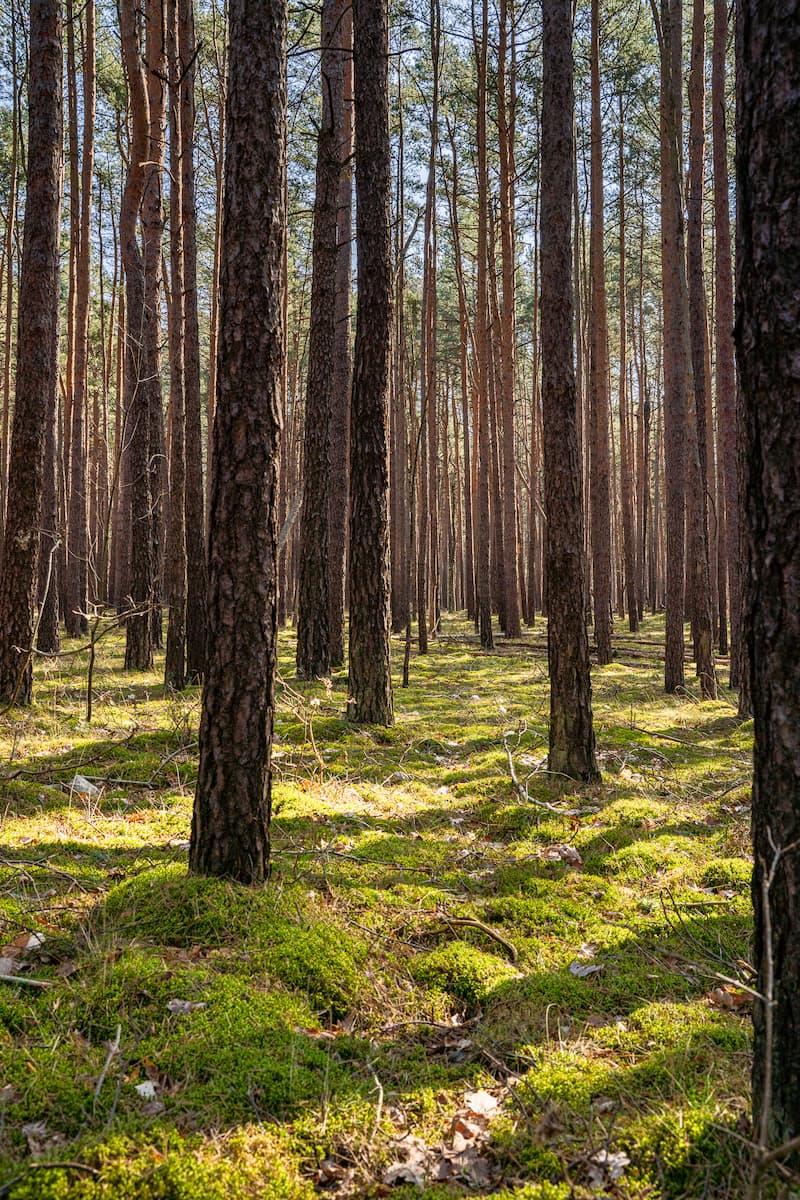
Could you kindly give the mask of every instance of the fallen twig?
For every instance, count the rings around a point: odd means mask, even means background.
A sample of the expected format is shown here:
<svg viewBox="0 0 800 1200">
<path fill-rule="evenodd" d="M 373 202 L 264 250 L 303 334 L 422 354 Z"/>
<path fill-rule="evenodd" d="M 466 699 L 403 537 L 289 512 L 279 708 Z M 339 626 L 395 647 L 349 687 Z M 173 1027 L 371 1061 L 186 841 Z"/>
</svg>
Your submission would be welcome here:
<svg viewBox="0 0 800 1200">
<path fill-rule="evenodd" d="M 513 785 L 523 803 L 532 805 L 543 809 L 561 817 L 571 817 L 580 815 L 579 810 L 572 810 L 563 808 L 531 796 L 527 789 L 519 780 L 514 766 L 512 753 L 507 737 L 503 736 L 503 741 Z"/>
<path fill-rule="evenodd" d="M 476 928 L 505 948 L 514 963 L 518 962 L 519 954 L 517 947 L 495 929 L 476 918 L 468 917 L 455 917 L 445 914 L 440 917 L 445 925 Z"/>
<path fill-rule="evenodd" d="M 44 990 L 53 986 L 52 981 L 44 981 L 26 977 L 7 974 L 0 974 L 0 982 L 12 984 L 21 984 L 27 986 Z"/>
</svg>

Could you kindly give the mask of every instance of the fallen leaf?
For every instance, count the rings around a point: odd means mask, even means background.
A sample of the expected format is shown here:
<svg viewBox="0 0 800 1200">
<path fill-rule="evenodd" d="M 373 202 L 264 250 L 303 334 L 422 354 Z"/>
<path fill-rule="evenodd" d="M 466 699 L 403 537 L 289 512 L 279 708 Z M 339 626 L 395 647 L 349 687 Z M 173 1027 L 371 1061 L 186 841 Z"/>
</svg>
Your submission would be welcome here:
<svg viewBox="0 0 800 1200">
<path fill-rule="evenodd" d="M 619 1180 L 630 1160 L 624 1152 L 611 1152 L 606 1149 L 601 1149 L 592 1155 L 588 1162 L 588 1171 L 590 1186 L 597 1189 L 605 1187 L 607 1183 Z"/>
<path fill-rule="evenodd" d="M 569 965 L 569 970 L 570 974 L 577 978 L 586 978 L 591 977 L 600 973 L 604 970 L 604 965 L 596 963 L 582 963 L 576 960 Z"/>
<path fill-rule="evenodd" d="M 195 1011 L 204 1009 L 208 1006 L 203 1002 L 194 1002 L 186 1000 L 176 999 L 172 999 L 167 1002 L 167 1007 L 169 1011 L 175 1014 L 186 1015 Z"/>
<path fill-rule="evenodd" d="M 710 1005 L 722 1011 L 734 1011 L 748 1003 L 751 997 L 748 993 L 726 986 L 713 988 L 705 997 Z"/>
<path fill-rule="evenodd" d="M 558 844 L 546 848 L 542 853 L 542 857 L 547 861 L 555 862 L 560 861 L 567 863 L 567 865 L 578 867 L 583 865 L 583 861 L 579 852 L 574 846 L 567 844 Z"/>
<path fill-rule="evenodd" d="M 465 1105 L 472 1115 L 490 1119 L 497 1113 L 500 1106 L 496 1097 L 485 1090 L 481 1089 L 474 1092 L 465 1093 Z"/>
<path fill-rule="evenodd" d="M 157 1094 L 157 1084 L 149 1080 L 136 1085 L 135 1090 L 142 1099 L 149 1100 L 153 1100 Z"/>
</svg>

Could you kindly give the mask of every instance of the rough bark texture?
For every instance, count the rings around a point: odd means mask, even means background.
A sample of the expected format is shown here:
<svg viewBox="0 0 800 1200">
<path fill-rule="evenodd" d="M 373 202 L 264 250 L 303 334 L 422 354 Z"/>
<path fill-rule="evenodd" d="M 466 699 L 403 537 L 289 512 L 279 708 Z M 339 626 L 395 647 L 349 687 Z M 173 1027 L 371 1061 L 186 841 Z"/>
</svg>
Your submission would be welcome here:
<svg viewBox="0 0 800 1200">
<path fill-rule="evenodd" d="M 573 298 L 570 219 L 573 161 L 572 145 L 574 109 L 571 0 L 544 0 L 541 227 L 541 304 L 544 491 L 547 514 L 547 600 L 551 689 L 549 770 L 588 782 L 598 777 L 592 718 L 588 641 L 584 617 L 584 571 L 581 466 L 578 451 L 576 393 L 573 359 Z"/>
<path fill-rule="evenodd" d="M 62 33 L 60 0 L 30 0 L 30 56 L 29 65 L 27 186 L 19 295 L 16 388 L 9 471 L 7 509 L 0 582 L 0 700 L 30 703 L 32 693 L 31 651 L 34 625 L 45 434 L 48 407 L 56 385 L 59 287 L 58 272 L 62 130 Z"/>
<path fill-rule="evenodd" d="M 742 387 L 745 446 L 744 507 L 750 554 L 748 620 L 755 741 L 752 808 L 754 857 L 755 965 L 758 971 L 757 991 L 768 1003 L 756 1000 L 754 1007 L 753 1099 L 757 1138 L 762 1147 L 777 1146 L 800 1134 L 800 803 L 800 467 L 800 360 L 797 353 L 800 317 L 800 9 L 796 0 L 766 4 L 751 0 L 737 0 L 737 356 Z"/>
<path fill-rule="evenodd" d="M 60 541 L 57 481 L 57 415 L 58 411 L 57 374 L 58 348 L 57 343 L 54 352 L 54 365 L 47 411 L 42 491 L 41 534 L 39 557 L 38 594 L 40 609 L 36 648 L 42 653 L 57 654 L 60 649 L 58 570 L 59 566 L 58 546 Z"/>
<path fill-rule="evenodd" d="M 685 456 L 687 432 L 687 402 L 691 381 L 681 168 L 682 120 L 680 75 L 681 53 L 681 0 L 661 0 L 661 95 L 660 108 L 661 164 L 661 228 L 664 343 L 664 377 L 666 572 L 666 618 L 665 691 L 674 692 L 684 684 L 684 553 L 686 486 Z"/>
<path fill-rule="evenodd" d="M 141 57 L 141 34 L 134 0 L 120 0 L 120 19 L 122 52 L 128 90 L 131 130 L 129 166 L 121 205 L 119 226 L 121 255 L 125 274 L 125 335 L 124 405 L 125 409 L 124 436 L 127 448 L 125 503 L 130 515 L 130 566 L 128 574 L 129 601 L 138 611 L 127 621 L 125 668 L 147 670 L 152 664 L 152 633 L 150 621 L 153 575 L 150 534 L 149 413 L 147 388 L 143 384 L 148 369 L 144 343 L 144 320 L 145 298 L 143 259 L 137 238 L 137 223 L 145 185 L 145 171 L 148 149 L 149 108 L 145 78 Z"/>
<path fill-rule="evenodd" d="M 286 232 L 285 179 L 286 165 L 285 0 L 231 0 L 221 307 L 209 548 L 209 648 L 201 720 L 199 769 L 191 836 L 190 869 L 198 873 L 229 877 L 244 883 L 260 882 L 268 873 L 272 742 L 277 626 L 276 599 L 276 539 L 277 466 L 280 437 L 280 395 L 284 349 L 283 261 Z"/>
<path fill-rule="evenodd" d="M 388 546 L 388 479 L 387 414 L 391 318 L 390 156 L 388 98 L 388 0 L 357 0 L 353 3 L 355 131 L 358 261 L 358 299 L 351 418 L 349 715 L 354 721 L 389 724 L 393 721 L 389 626 L 390 612 Z"/>
<path fill-rule="evenodd" d="M 322 112 L 317 144 L 316 184 L 312 257 L 312 278 L 304 443 L 303 502 L 300 531 L 301 538 L 296 661 L 298 675 L 302 680 L 324 677 L 330 673 L 329 598 L 329 523 L 331 472 L 330 450 L 335 352 L 337 221 L 341 159 L 340 140 L 334 118 L 334 97 L 342 97 L 342 60 L 338 49 L 340 6 L 338 0 L 324 0 L 322 15 L 322 44 L 321 67 Z"/>
</svg>

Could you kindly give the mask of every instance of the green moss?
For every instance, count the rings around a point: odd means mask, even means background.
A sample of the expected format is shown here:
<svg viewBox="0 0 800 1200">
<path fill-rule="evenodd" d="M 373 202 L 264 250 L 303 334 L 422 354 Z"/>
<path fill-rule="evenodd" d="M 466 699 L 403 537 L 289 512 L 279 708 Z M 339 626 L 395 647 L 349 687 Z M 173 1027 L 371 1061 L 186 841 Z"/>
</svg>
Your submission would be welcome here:
<svg viewBox="0 0 800 1200">
<path fill-rule="evenodd" d="M 720 858 L 708 865 L 703 871 L 700 877 L 701 883 L 706 887 L 718 889 L 728 889 L 740 892 L 747 891 L 750 886 L 753 866 L 742 859 L 734 858 Z"/>
<path fill-rule="evenodd" d="M 483 952 L 462 941 L 455 941 L 446 946 L 418 956 L 413 960 L 410 968 L 414 977 L 419 983 L 439 988 L 473 1009 L 483 1004 L 497 986 L 515 975 L 514 971 L 497 956 Z"/>
</svg>

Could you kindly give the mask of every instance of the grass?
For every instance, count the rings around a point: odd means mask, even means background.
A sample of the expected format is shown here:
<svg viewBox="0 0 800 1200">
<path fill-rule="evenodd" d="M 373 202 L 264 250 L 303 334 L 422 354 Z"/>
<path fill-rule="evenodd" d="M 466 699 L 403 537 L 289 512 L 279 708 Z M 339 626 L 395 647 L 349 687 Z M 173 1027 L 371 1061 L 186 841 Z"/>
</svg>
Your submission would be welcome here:
<svg viewBox="0 0 800 1200">
<path fill-rule="evenodd" d="M 738 722 L 729 694 L 714 703 L 662 694 L 658 656 L 664 621 L 651 617 L 637 640 L 620 635 L 614 664 L 594 671 L 594 708 L 603 781 L 597 788 L 556 790 L 541 767 L 546 749 L 547 685 L 541 628 L 491 655 L 479 652 L 465 623 L 452 618 L 427 657 L 413 660 L 411 687 L 395 690 L 396 724 L 392 729 L 359 729 L 345 722 L 346 676 L 309 686 L 293 680 L 293 636 L 282 633 L 276 739 L 273 877 L 267 887 L 252 890 L 186 875 L 200 693 L 166 696 L 158 675 L 124 675 L 119 638 L 102 644 L 92 726 L 84 723 L 85 662 L 80 655 L 38 663 L 34 706 L 0 722 L 0 923 L 16 972 L 52 986 L 0 985 L 0 1196 L 49 1200 L 231 1200 L 420 1194 L 411 1181 L 389 1189 L 382 1178 L 416 1146 L 427 1155 L 425 1195 L 447 1198 L 467 1192 L 532 1200 L 593 1196 L 724 1199 L 746 1195 L 750 1032 L 747 1005 L 714 1003 L 715 973 L 746 978 L 750 931 L 748 849 L 750 724 Z M 497 1106 L 460 1159 L 452 1143 L 473 1092 L 489 1092 Z M 519 800 L 508 775 L 503 736 L 511 736 L 517 770 L 533 797 L 578 812 L 565 817 Z M 77 772 L 106 781 L 92 800 L 68 789 Z M 580 855 L 579 867 L 559 856 L 565 844 Z"/>
</svg>

